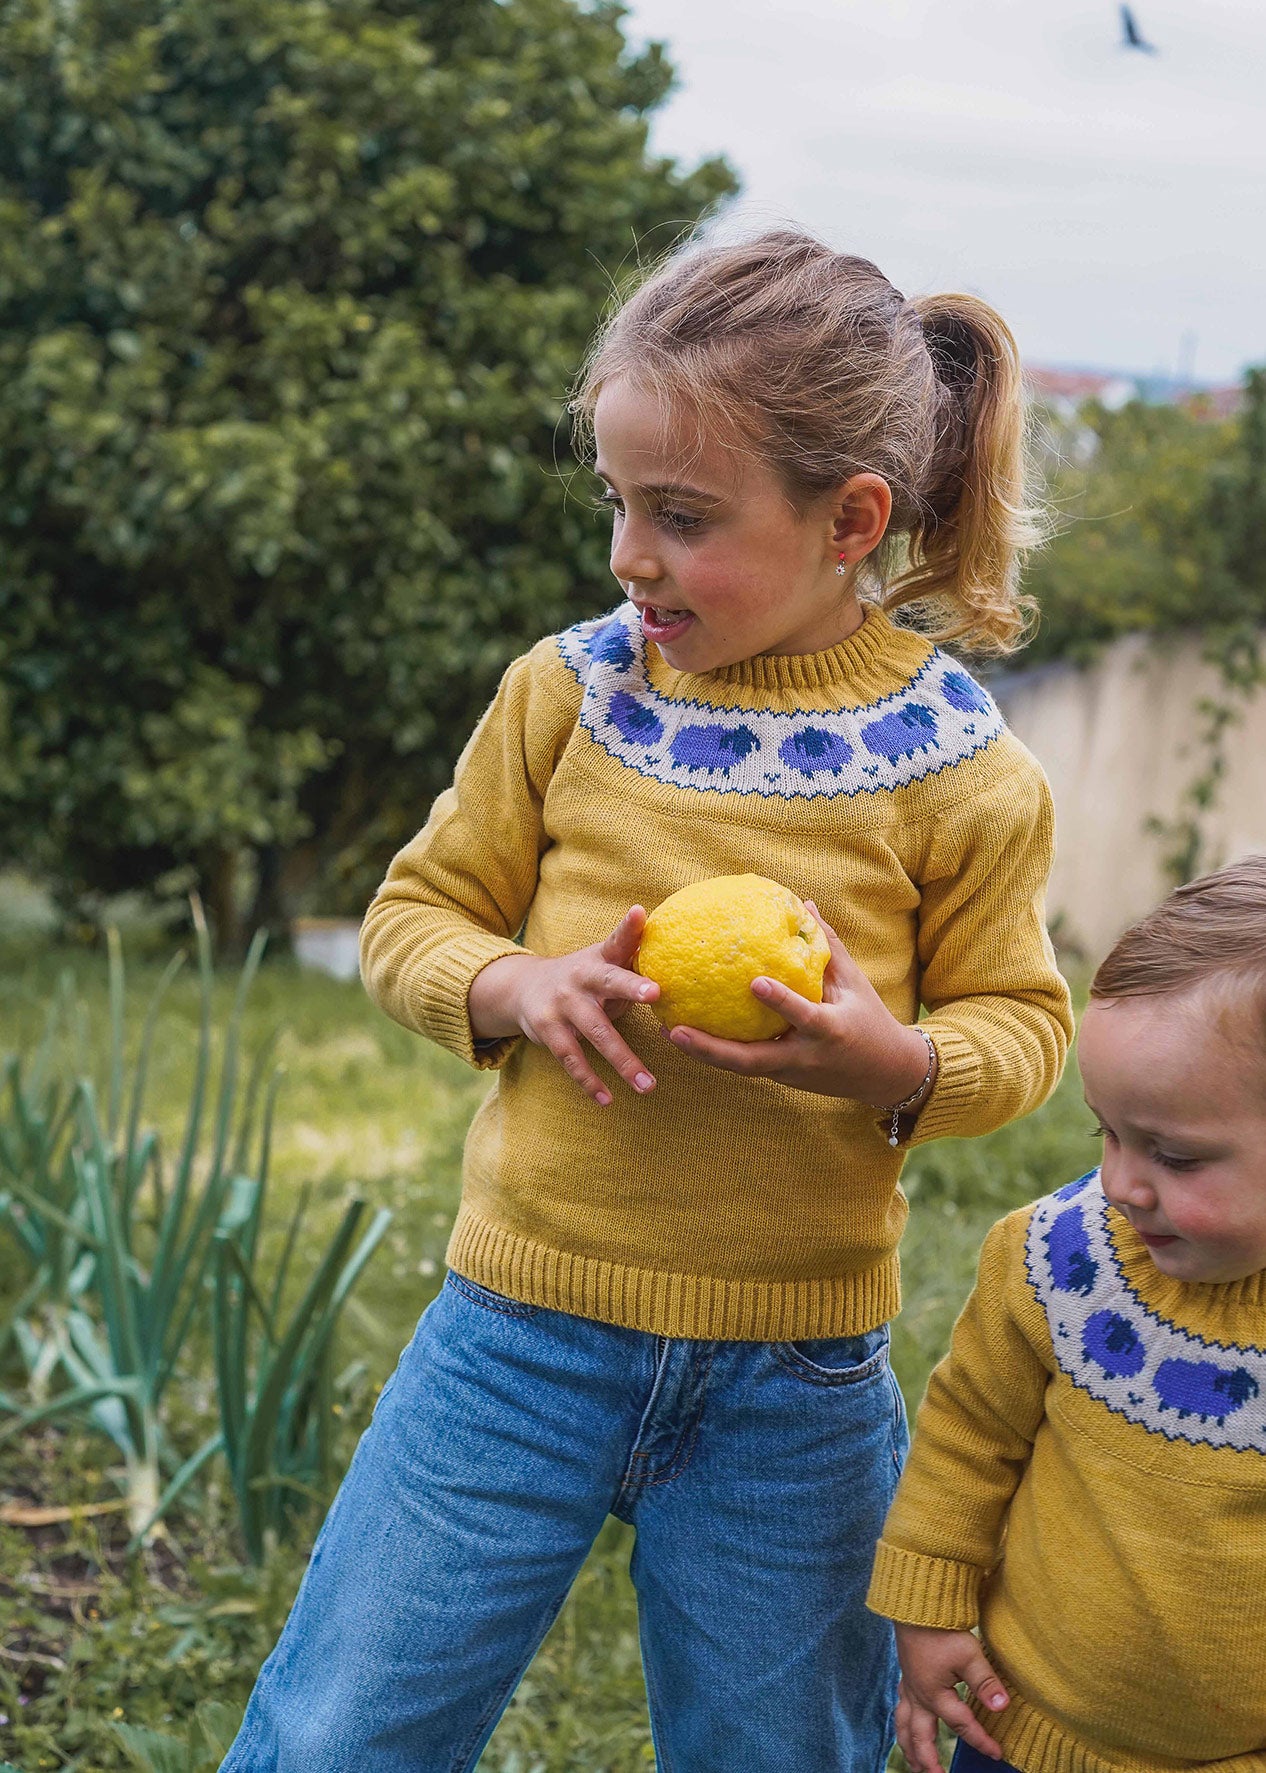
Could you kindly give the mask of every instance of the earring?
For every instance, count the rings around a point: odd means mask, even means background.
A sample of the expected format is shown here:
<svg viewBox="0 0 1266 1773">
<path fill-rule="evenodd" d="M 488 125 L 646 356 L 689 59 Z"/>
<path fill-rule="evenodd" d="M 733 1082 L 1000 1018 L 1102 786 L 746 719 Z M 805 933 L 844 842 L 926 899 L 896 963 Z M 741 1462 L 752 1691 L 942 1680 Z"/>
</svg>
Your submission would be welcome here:
<svg viewBox="0 0 1266 1773">
<path fill-rule="evenodd" d="M 849 568 L 844 554 L 840 554 L 835 571 L 838 576 L 844 577 L 848 575 Z"/>
</svg>

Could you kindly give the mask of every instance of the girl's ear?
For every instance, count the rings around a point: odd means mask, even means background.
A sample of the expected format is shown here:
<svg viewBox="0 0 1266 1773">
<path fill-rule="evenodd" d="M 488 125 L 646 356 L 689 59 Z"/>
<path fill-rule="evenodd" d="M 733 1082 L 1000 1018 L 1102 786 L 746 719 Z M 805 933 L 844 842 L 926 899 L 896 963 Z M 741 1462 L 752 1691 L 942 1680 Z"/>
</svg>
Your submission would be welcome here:
<svg viewBox="0 0 1266 1773">
<path fill-rule="evenodd" d="M 885 534 L 892 511 L 892 492 L 886 480 L 876 473 L 862 473 L 852 477 L 838 488 L 833 500 L 833 548 L 842 561 L 848 564 L 856 563 L 873 551 Z"/>
</svg>

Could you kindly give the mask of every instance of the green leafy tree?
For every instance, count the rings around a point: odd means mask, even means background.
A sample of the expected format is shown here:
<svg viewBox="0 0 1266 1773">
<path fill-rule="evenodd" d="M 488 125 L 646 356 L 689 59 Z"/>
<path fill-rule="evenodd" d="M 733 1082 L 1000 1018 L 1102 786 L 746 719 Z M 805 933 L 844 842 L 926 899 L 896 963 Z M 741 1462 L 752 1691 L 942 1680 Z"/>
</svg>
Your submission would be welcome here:
<svg viewBox="0 0 1266 1773">
<path fill-rule="evenodd" d="M 1224 620 L 1239 598 L 1225 559 L 1226 540 L 1210 504 L 1216 478 L 1233 460 L 1239 427 L 1233 422 L 1208 423 L 1181 407 L 1131 403 L 1116 412 L 1091 404 L 1081 414 L 1080 448 L 1056 470 L 1050 491 L 1061 528 L 1050 548 L 1035 558 L 1024 587 L 1037 598 L 1041 621 L 1029 656 L 1090 658 L 1103 643 L 1131 630 L 1162 632 Z"/>
<path fill-rule="evenodd" d="M 1266 368 L 1251 369 L 1245 378 L 1243 407 L 1226 456 L 1215 466 L 1210 491 L 1210 520 L 1219 541 L 1224 577 L 1225 620 L 1246 624 L 1257 632 L 1266 621 Z"/>
<path fill-rule="evenodd" d="M 506 661 L 541 634 L 610 601 L 601 533 L 571 478 L 563 396 L 611 282 L 642 253 L 659 251 L 735 185 L 723 162 L 685 172 L 647 150 L 648 117 L 672 83 L 661 48 L 629 49 L 618 4 L 555 0 L 9 0 L 0 10 L 0 852 L 58 879 L 64 900 L 140 885 L 198 883 L 229 940 L 240 916 L 276 922 L 312 888 L 357 906 L 389 849 L 419 823 Z"/>
<path fill-rule="evenodd" d="M 1246 377 L 1241 411 L 1234 420 L 1212 423 L 1201 410 L 1132 403 L 1114 414 L 1092 406 L 1082 415 L 1081 460 L 1068 462 L 1055 477 L 1054 494 L 1068 522 L 1030 574 L 1027 587 L 1036 594 L 1042 616 L 1033 654 L 1088 660 L 1103 643 L 1129 631 L 1198 631 L 1204 657 L 1216 670 L 1215 688 L 1195 703 L 1195 769 L 1172 818 L 1150 820 L 1150 829 L 1163 843 L 1163 864 L 1176 885 L 1219 860 L 1207 851 L 1206 819 L 1220 795 L 1235 734 L 1246 708 L 1266 683 L 1266 372 L 1252 369 Z"/>
</svg>

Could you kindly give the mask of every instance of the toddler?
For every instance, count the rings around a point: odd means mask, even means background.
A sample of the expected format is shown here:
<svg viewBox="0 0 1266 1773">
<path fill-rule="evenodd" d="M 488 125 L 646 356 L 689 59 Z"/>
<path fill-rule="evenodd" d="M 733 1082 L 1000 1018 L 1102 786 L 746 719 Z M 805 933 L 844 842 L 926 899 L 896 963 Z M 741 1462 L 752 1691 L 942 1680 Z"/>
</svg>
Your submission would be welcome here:
<svg viewBox="0 0 1266 1773">
<path fill-rule="evenodd" d="M 1255 856 L 1184 886 L 1121 939 L 1096 973 L 1078 1044 L 1085 1096 L 1104 1141 L 1101 1168 L 997 1223 L 984 1244 L 978 1279 L 919 1413 L 913 1449 L 877 1554 L 869 1604 L 896 1621 L 903 1676 L 897 1736 L 914 1773 L 935 1773 L 938 1717 L 962 1738 L 954 1769 L 1005 1766 L 1038 1773 L 1266 1773 L 1266 856 Z"/>
</svg>

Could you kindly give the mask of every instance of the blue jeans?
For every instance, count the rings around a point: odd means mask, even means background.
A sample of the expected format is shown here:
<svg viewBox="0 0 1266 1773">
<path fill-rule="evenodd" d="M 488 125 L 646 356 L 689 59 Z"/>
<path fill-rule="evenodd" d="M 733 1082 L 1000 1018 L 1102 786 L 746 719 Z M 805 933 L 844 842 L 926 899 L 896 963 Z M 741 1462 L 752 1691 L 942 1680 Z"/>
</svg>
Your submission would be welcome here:
<svg viewBox="0 0 1266 1773">
<path fill-rule="evenodd" d="M 887 1326 L 861 1336 L 790 1345 L 667 1339 L 520 1303 L 451 1274 L 389 1380 L 320 1533 L 287 1626 L 263 1669 L 222 1773 L 464 1773 L 471 1769 L 563 1601 L 609 1511 L 637 1529 L 631 1572 L 638 1598 L 642 1654 L 658 1766 L 667 1773 L 881 1773 L 888 1754 L 897 1675 L 891 1627 L 863 1607 L 873 1552 L 906 1449 L 905 1411 L 888 1363 Z"/>
</svg>

